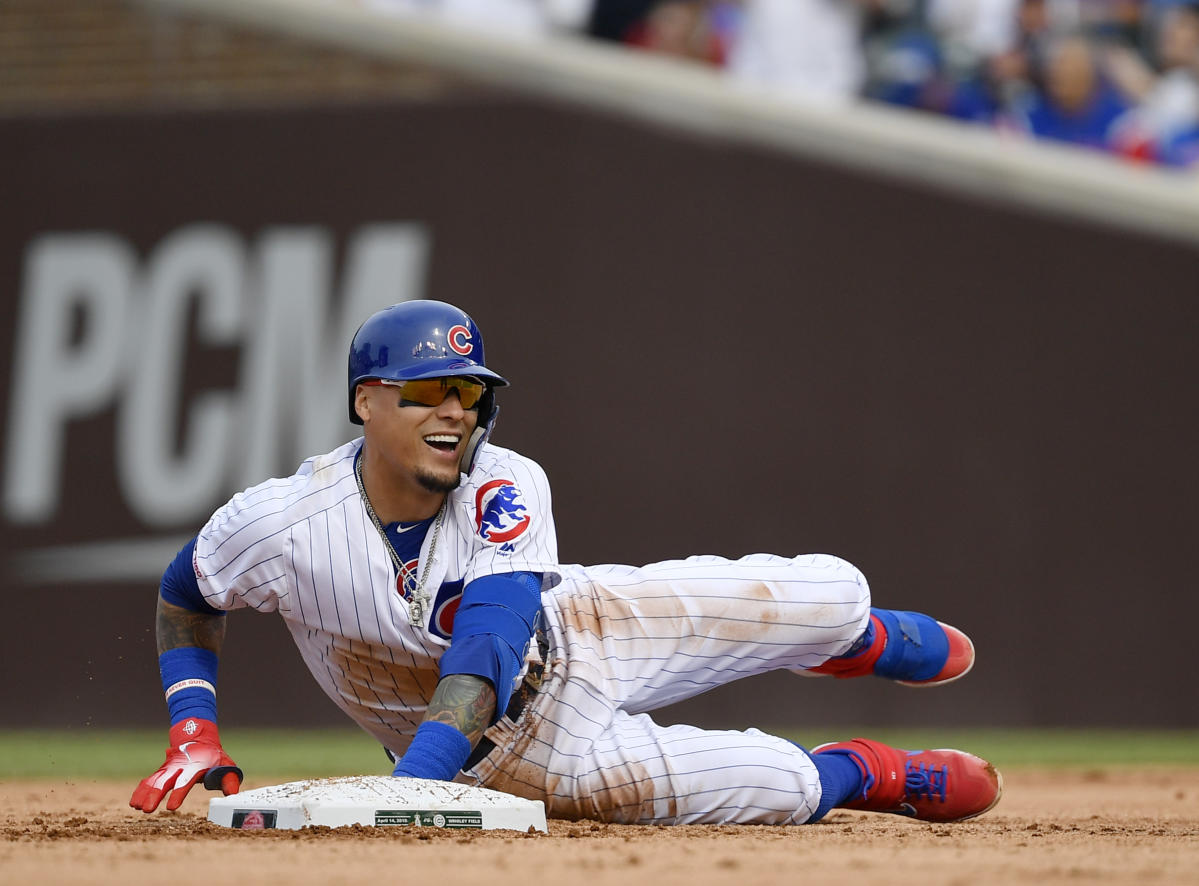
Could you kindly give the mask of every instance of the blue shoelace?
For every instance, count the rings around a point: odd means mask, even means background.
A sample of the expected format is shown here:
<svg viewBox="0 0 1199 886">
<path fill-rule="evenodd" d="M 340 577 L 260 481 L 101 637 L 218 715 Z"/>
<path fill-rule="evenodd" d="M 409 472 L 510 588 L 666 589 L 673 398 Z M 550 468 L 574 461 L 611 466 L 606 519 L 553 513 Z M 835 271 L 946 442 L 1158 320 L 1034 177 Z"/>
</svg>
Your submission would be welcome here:
<svg viewBox="0 0 1199 886">
<path fill-rule="evenodd" d="M 926 764 L 913 765 L 909 760 L 905 769 L 905 789 L 908 797 L 933 799 L 934 793 L 941 803 L 946 801 L 947 766 L 931 767 Z"/>
</svg>

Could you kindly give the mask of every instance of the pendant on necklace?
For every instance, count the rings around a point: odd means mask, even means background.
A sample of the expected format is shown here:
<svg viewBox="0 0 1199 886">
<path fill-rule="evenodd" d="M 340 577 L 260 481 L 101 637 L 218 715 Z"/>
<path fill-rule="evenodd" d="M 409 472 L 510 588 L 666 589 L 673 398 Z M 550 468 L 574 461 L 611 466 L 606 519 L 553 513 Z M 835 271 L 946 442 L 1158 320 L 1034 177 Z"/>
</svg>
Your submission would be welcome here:
<svg viewBox="0 0 1199 886">
<path fill-rule="evenodd" d="M 429 603 L 425 587 L 430 568 L 434 562 L 442 524 L 445 517 L 447 500 L 443 502 L 436 515 L 428 545 L 424 574 L 418 575 L 419 558 L 406 565 L 402 562 L 369 499 L 362 476 L 362 461 L 360 457 L 354 463 L 354 472 L 359 493 L 365 509 L 380 537 L 398 573 L 396 587 L 397 591 L 408 603 L 410 624 L 416 627 L 424 627 L 425 606 Z"/>
</svg>

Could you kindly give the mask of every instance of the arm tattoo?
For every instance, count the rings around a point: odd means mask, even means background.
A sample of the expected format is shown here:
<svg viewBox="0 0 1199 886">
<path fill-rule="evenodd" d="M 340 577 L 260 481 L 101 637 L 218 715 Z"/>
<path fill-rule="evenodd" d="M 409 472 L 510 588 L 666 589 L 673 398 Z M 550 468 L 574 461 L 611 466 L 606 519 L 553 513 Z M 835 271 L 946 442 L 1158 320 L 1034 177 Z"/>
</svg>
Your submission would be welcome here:
<svg viewBox="0 0 1199 886">
<path fill-rule="evenodd" d="M 222 615 L 217 615 L 194 612 L 167 602 L 159 596 L 156 617 L 156 632 L 158 655 L 169 649 L 184 647 L 201 647 L 219 655 L 224 638 L 226 618 Z"/>
<path fill-rule="evenodd" d="M 482 678 L 464 674 L 453 674 L 440 680 L 429 705 L 425 720 L 444 723 L 457 729 L 465 735 L 473 747 L 479 740 L 489 724 L 496 710 L 497 696 L 491 684 Z"/>
</svg>

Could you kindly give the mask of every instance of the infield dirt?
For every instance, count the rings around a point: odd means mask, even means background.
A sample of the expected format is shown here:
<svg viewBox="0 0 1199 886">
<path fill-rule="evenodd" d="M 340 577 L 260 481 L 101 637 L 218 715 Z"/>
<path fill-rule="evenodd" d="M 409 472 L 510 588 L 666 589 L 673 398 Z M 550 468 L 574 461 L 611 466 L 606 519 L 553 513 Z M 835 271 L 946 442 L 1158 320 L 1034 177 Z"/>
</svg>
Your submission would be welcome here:
<svg viewBox="0 0 1199 886">
<path fill-rule="evenodd" d="M 1005 773 L 1005 797 L 994 811 L 979 819 L 954 825 L 931 825 L 894 817 L 836 810 L 819 825 L 804 827 L 689 826 L 667 828 L 552 821 L 549 835 L 408 828 L 354 828 L 243 832 L 219 828 L 206 821 L 208 793 L 194 790 L 178 813 L 145 815 L 126 806 L 132 785 L 110 782 L 12 782 L 0 785 L 0 883 L 172 884 L 271 883 L 291 885 L 390 882 L 500 886 L 585 882 L 587 886 L 711 886 L 765 883 L 919 883 L 923 885 L 1008 883 L 1199 884 L 1199 770 L 1160 769 L 1078 772 L 1019 770 Z"/>
</svg>

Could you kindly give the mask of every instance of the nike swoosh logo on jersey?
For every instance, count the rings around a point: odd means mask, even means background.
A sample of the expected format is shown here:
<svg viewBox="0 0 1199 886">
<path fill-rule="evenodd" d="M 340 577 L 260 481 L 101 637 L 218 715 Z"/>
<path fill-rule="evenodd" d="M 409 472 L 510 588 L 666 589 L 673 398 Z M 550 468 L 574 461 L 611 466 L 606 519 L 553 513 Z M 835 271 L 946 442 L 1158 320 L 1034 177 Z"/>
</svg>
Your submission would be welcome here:
<svg viewBox="0 0 1199 886">
<path fill-rule="evenodd" d="M 429 521 L 418 521 L 418 522 L 405 525 L 399 522 L 390 524 L 386 527 L 387 530 L 392 531 L 398 534 L 402 534 L 417 528 Z"/>
</svg>

